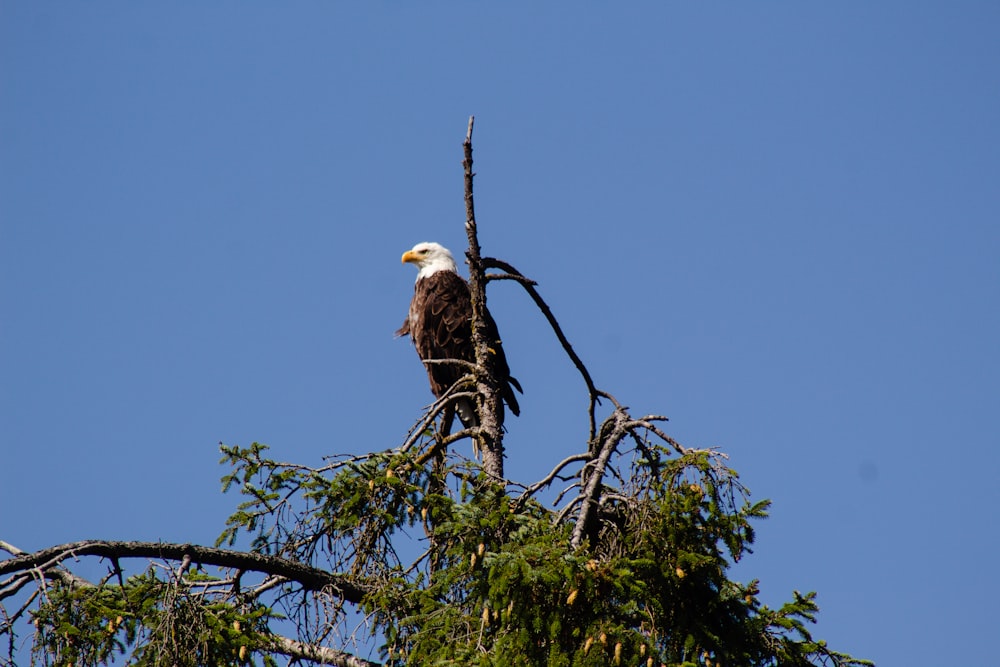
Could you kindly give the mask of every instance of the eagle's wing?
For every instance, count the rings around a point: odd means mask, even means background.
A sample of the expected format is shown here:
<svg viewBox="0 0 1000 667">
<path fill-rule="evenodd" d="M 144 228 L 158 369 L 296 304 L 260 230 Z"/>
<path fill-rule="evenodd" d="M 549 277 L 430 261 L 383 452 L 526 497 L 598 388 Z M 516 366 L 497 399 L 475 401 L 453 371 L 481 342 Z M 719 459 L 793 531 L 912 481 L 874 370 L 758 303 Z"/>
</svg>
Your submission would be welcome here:
<svg viewBox="0 0 1000 667">
<path fill-rule="evenodd" d="M 399 332 L 401 336 L 410 333 L 421 359 L 455 359 L 472 362 L 475 358 L 471 332 L 471 301 L 467 284 L 457 273 L 441 271 L 417 282 L 410 316 Z M 519 415 L 520 409 L 514 390 L 521 391 L 520 383 L 511 375 L 496 324 L 487 309 L 485 318 L 491 351 L 497 355 L 493 364 L 500 384 L 502 398 L 514 415 Z M 466 368 L 458 365 L 436 363 L 425 364 L 433 393 L 439 397 L 468 372 Z"/>
<path fill-rule="evenodd" d="M 494 363 L 495 369 L 500 385 L 502 397 L 514 415 L 518 416 L 520 412 L 519 405 L 514 390 L 524 393 L 517 379 L 511 375 L 496 323 L 487 308 L 484 317 L 490 342 L 490 350 L 496 354 Z"/>
<path fill-rule="evenodd" d="M 470 361 L 472 357 L 470 312 L 471 308 L 467 285 L 458 275 L 452 272 L 439 272 L 417 282 L 411 307 L 411 315 L 406 322 L 420 358 L 426 360 L 455 359 Z M 439 397 L 466 373 L 465 368 L 455 365 L 436 363 L 426 365 L 432 392 Z"/>
</svg>

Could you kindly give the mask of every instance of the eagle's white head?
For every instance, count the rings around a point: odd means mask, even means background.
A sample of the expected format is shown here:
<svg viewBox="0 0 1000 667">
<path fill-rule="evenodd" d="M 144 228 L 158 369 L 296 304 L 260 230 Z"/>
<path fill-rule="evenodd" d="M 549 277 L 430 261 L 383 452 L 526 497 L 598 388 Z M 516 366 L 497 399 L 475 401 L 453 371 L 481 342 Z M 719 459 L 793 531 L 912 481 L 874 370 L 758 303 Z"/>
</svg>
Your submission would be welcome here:
<svg viewBox="0 0 1000 667">
<path fill-rule="evenodd" d="M 451 252 L 436 242 L 423 242 L 416 245 L 402 255 L 401 263 L 412 263 L 419 268 L 417 280 L 428 277 L 439 271 L 451 271 L 457 273 L 457 266 Z"/>
</svg>

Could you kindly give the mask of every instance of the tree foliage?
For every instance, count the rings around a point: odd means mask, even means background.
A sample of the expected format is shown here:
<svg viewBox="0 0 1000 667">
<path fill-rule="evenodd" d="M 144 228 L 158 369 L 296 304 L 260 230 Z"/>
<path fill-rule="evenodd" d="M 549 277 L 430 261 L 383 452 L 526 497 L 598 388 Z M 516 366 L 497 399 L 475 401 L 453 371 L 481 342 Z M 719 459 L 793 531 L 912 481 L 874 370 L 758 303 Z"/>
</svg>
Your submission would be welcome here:
<svg viewBox="0 0 1000 667">
<path fill-rule="evenodd" d="M 476 371 L 428 410 L 401 446 L 357 456 L 333 456 L 317 467 L 275 461 L 264 444 L 222 445 L 225 489 L 243 497 L 214 546 L 90 542 L 62 545 L 28 555 L 0 541 L 10 557 L 0 562 L 0 637 L 8 644 L 4 663 L 13 663 L 24 640 L 30 644 L 32 665 L 96 665 L 114 661 L 140 665 L 277 665 L 281 655 L 312 663 L 343 665 L 552 665 L 788 666 L 872 664 L 831 649 L 810 633 L 817 610 L 814 593 L 796 593 L 776 609 L 760 601 L 758 582 L 741 583 L 728 578 L 729 567 L 752 550 L 755 521 L 766 517 L 768 501 L 753 501 L 720 451 L 683 447 L 662 430 L 663 416 L 634 417 L 610 395 L 597 389 L 531 281 L 503 262 L 479 256 L 472 199 L 471 121 L 466 143 L 466 193 L 473 299 L 484 306 L 486 282 L 499 279 L 520 282 L 546 317 L 584 380 L 589 398 L 589 437 L 578 454 L 556 463 L 549 474 L 529 484 L 503 478 L 503 433 L 486 418 L 479 428 L 450 433 L 450 402 L 457 392 L 474 392 L 483 412 L 498 401 L 485 349 L 478 352 Z M 62 563 L 86 555 L 106 560 L 109 575 L 93 583 L 74 575 Z M 474 437 L 483 451 L 483 463 L 460 456 L 451 444 Z M 147 569 L 133 572 L 120 563 L 138 558 L 153 559 Z"/>
</svg>

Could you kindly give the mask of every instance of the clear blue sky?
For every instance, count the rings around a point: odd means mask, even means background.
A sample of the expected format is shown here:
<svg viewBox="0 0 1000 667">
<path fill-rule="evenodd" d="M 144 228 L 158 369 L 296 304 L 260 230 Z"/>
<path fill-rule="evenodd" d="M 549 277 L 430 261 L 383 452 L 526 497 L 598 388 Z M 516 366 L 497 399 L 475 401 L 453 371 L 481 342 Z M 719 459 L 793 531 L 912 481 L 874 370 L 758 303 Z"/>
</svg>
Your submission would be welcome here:
<svg viewBox="0 0 1000 667">
<path fill-rule="evenodd" d="M 28 550 L 86 537 L 212 542 L 238 499 L 220 494 L 217 443 L 267 442 L 277 458 L 317 464 L 323 455 L 394 447 L 430 400 L 426 378 L 409 343 L 391 336 L 405 314 L 415 272 L 399 256 L 417 241 L 436 240 L 460 252 L 464 242 L 460 144 L 469 114 L 476 114 L 477 207 L 484 253 L 506 259 L 535 279 L 598 383 L 636 411 L 667 413 L 670 433 L 690 446 L 720 446 L 756 497 L 774 499 L 773 517 L 759 526 L 757 548 L 735 574 L 761 580 L 765 598 L 777 604 L 794 589 L 819 591 L 819 638 L 883 665 L 994 665 L 1000 455 L 1000 5 L 994 2 L 628 3 L 628 7 L 567 3 L 35 3 L 1 0 L 0 16 L 0 537 Z M 523 415 L 508 425 L 509 475 L 530 481 L 585 443 L 585 390 L 531 303 L 513 284 L 495 284 L 489 296 L 514 370 L 524 386 Z"/>
</svg>

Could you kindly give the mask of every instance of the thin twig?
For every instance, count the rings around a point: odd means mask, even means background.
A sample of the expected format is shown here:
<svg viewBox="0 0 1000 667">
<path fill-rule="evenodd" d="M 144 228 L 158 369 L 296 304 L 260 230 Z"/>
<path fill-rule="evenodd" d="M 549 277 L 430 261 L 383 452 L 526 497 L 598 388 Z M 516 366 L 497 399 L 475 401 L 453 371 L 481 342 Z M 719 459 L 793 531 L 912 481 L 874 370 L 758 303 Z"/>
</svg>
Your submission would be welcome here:
<svg viewBox="0 0 1000 667">
<path fill-rule="evenodd" d="M 417 457 L 415 461 L 416 465 L 423 465 L 435 454 L 441 451 L 444 451 L 447 446 L 466 438 L 471 438 L 475 439 L 479 434 L 480 429 L 476 427 L 463 429 L 455 433 L 440 437 L 429 450 Z"/>
<path fill-rule="evenodd" d="M 577 480 L 559 492 L 554 501 L 552 505 L 557 505 L 562 502 L 563 497 L 575 488 L 581 486 L 581 482 Z"/>
<path fill-rule="evenodd" d="M 537 286 L 537 282 L 522 275 L 518 275 L 507 273 L 500 274 L 494 273 L 486 273 L 486 281 L 499 280 L 508 280 L 520 283 L 524 285 Z M 493 258 L 484 258 L 484 262 L 498 262 L 501 260 L 496 260 Z"/>
<path fill-rule="evenodd" d="M 682 455 L 690 451 L 668 435 L 653 423 L 654 420 L 659 421 L 667 421 L 666 417 L 651 415 L 629 422 L 630 428 L 641 427 L 648 430 L 675 449 L 678 453 Z"/>
<path fill-rule="evenodd" d="M 552 483 L 552 482 L 567 465 L 577 461 L 587 461 L 593 458 L 589 452 L 572 455 L 564 459 L 553 468 L 553 469 L 546 477 L 531 485 L 517 498 L 517 504 L 521 504 L 528 498 L 539 490 Z"/>
<path fill-rule="evenodd" d="M 458 389 L 468 382 L 470 376 L 465 376 L 448 389 L 437 401 L 431 405 L 410 431 L 407 438 L 399 448 L 403 452 L 407 451 L 429 427 L 436 417 L 457 399 L 462 397 L 475 398 L 475 392 L 459 392 Z"/>
</svg>

